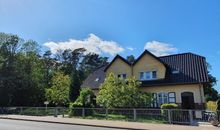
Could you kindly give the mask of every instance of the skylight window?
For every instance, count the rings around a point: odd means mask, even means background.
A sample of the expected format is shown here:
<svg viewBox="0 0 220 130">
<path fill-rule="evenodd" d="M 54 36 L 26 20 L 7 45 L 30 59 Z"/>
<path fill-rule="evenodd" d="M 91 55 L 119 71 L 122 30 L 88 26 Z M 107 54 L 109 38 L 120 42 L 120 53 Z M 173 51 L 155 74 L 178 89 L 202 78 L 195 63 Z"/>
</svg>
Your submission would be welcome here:
<svg viewBox="0 0 220 130">
<path fill-rule="evenodd" d="M 179 70 L 174 70 L 173 69 L 172 74 L 178 74 L 179 72 Z"/>
<path fill-rule="evenodd" d="M 99 80 L 99 78 L 96 78 L 95 81 L 98 82 Z"/>
</svg>

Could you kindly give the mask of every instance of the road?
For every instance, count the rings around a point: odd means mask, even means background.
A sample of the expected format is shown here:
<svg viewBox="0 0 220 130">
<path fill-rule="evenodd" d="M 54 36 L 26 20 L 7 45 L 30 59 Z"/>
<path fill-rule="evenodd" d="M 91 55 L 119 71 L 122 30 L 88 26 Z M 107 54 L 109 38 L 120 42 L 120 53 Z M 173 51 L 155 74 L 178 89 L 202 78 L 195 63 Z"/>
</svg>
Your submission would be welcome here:
<svg viewBox="0 0 220 130">
<path fill-rule="evenodd" d="M 104 128 L 98 127 L 83 126 L 77 125 L 72 125 L 62 124 L 48 123 L 38 122 L 24 121 L 14 120 L 0 119 L 0 130 L 119 130 L 117 129 Z"/>
</svg>

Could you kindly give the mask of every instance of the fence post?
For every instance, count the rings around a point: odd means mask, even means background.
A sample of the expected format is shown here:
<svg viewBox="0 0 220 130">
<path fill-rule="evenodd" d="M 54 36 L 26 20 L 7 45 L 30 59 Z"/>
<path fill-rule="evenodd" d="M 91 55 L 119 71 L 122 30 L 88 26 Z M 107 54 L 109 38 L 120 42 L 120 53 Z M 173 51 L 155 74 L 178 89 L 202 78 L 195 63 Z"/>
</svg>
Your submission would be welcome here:
<svg viewBox="0 0 220 130">
<path fill-rule="evenodd" d="M 82 108 L 82 116 L 84 119 L 85 115 L 85 108 Z"/>
<path fill-rule="evenodd" d="M 36 107 L 36 115 L 38 115 L 38 107 Z"/>
<path fill-rule="evenodd" d="M 134 119 L 132 120 L 136 121 L 137 117 L 136 118 L 137 113 L 136 115 L 136 109 L 133 109 L 133 117 Z"/>
<path fill-rule="evenodd" d="M 21 116 L 23 112 L 23 108 L 21 107 L 20 107 L 20 114 Z"/>
<path fill-rule="evenodd" d="M 64 114 L 65 108 L 63 106 L 62 111 L 62 116 L 64 119 L 64 116 L 65 112 Z"/>
<path fill-rule="evenodd" d="M 193 115 L 192 110 L 189 110 L 189 115 L 190 125 L 193 125 Z"/>
<path fill-rule="evenodd" d="M 168 121 L 170 125 L 172 122 L 171 118 L 171 114 L 172 110 L 171 109 L 167 109 L 168 115 Z"/>
<path fill-rule="evenodd" d="M 56 106 L 54 109 L 54 117 L 57 117 L 58 113 L 57 108 Z"/>
<path fill-rule="evenodd" d="M 106 119 L 108 119 L 108 108 L 106 108 L 105 111 Z"/>
</svg>

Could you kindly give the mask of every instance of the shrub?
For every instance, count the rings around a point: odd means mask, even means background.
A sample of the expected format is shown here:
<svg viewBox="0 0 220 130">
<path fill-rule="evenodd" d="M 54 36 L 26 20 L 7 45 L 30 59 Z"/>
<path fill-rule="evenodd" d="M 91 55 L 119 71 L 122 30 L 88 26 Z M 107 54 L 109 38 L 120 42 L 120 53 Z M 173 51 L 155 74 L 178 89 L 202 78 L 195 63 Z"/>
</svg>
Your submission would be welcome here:
<svg viewBox="0 0 220 130">
<path fill-rule="evenodd" d="M 177 109 L 178 107 L 178 105 L 176 104 L 162 104 L 161 107 L 161 109 Z"/>
<path fill-rule="evenodd" d="M 217 107 L 217 102 L 213 101 L 208 101 L 206 104 L 206 109 L 212 111 L 216 111 L 218 106 Z"/>
<path fill-rule="evenodd" d="M 76 102 L 72 103 L 70 103 L 69 106 L 69 115 L 70 117 L 75 116 L 81 116 L 82 114 L 82 110 L 80 109 L 76 109 L 78 108 L 82 108 L 83 107 L 82 103 Z"/>
<path fill-rule="evenodd" d="M 69 112 L 69 116 L 81 116 L 82 114 L 82 109 L 80 108 L 87 107 L 85 108 L 90 108 L 94 107 L 94 100 L 93 100 L 95 96 L 92 90 L 88 88 L 83 88 L 82 90 L 81 88 L 80 94 L 76 101 L 74 103 L 70 103 L 69 106 L 70 110 Z M 92 110 L 93 109 L 87 109 L 85 112 L 85 116 L 87 115 L 91 115 L 93 113 Z"/>
<path fill-rule="evenodd" d="M 82 104 L 83 107 L 90 107 L 88 108 L 94 107 L 94 99 L 95 95 L 91 89 L 89 88 L 82 88 L 80 92 L 80 94 L 78 98 L 77 98 L 75 102 L 76 104 L 74 105 L 78 105 L 77 104 L 79 105 Z"/>
</svg>

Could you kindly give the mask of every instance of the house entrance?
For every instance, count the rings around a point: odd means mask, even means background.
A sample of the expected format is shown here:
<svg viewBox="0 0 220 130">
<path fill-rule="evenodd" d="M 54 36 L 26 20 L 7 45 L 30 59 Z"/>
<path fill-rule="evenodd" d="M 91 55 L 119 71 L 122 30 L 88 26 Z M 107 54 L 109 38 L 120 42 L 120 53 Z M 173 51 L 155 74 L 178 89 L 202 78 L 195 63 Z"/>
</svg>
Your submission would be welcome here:
<svg viewBox="0 0 220 130">
<path fill-rule="evenodd" d="M 182 109 L 194 109 L 194 96 L 192 92 L 183 92 L 182 94 L 181 92 L 182 105 L 181 103 Z"/>
</svg>

